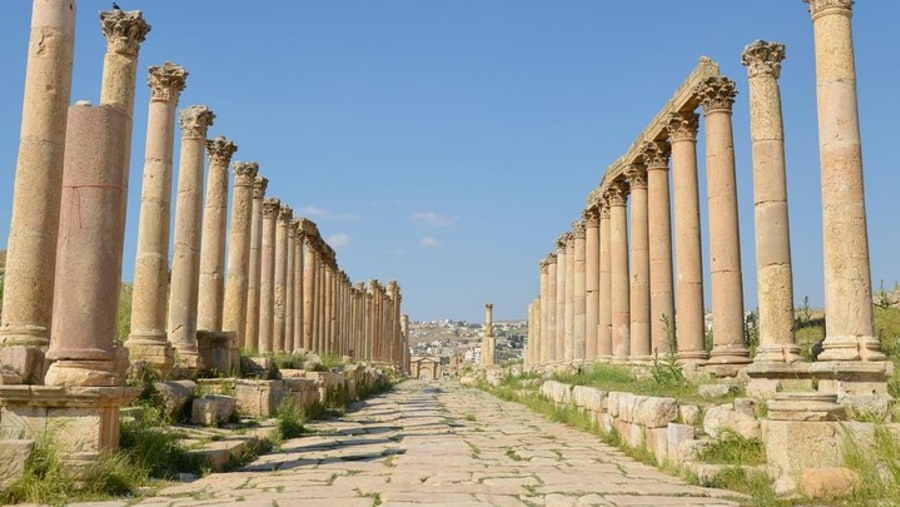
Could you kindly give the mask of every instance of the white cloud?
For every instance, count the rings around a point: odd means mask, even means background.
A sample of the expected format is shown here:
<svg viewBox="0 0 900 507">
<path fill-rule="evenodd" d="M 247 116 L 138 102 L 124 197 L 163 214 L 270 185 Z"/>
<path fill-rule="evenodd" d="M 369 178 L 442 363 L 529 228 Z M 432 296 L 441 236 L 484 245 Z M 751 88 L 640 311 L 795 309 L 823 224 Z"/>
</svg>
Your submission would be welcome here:
<svg viewBox="0 0 900 507">
<path fill-rule="evenodd" d="M 448 226 L 452 224 L 452 219 L 446 216 L 430 211 L 425 212 L 415 212 L 412 216 L 413 222 L 421 223 L 432 226 Z"/>
<path fill-rule="evenodd" d="M 326 241 L 331 247 L 336 249 L 347 246 L 351 244 L 350 236 L 345 233 L 340 233 L 329 236 Z"/>
<path fill-rule="evenodd" d="M 304 208 L 300 211 L 306 216 L 313 217 L 317 217 L 326 216 L 330 214 L 330 212 L 324 209 L 316 207 L 311 205 Z"/>
<path fill-rule="evenodd" d="M 432 237 L 424 237 L 420 242 L 421 246 L 428 248 L 434 248 L 440 246 L 440 242 L 436 239 Z"/>
</svg>

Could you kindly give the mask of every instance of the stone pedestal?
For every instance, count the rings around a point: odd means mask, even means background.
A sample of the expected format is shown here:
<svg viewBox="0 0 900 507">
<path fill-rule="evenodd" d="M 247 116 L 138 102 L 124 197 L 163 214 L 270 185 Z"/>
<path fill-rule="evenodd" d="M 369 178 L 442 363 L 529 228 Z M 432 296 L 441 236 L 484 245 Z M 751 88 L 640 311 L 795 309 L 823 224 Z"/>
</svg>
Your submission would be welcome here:
<svg viewBox="0 0 900 507">
<path fill-rule="evenodd" d="M 240 354 L 238 346 L 236 333 L 232 332 L 197 330 L 198 351 L 203 367 L 208 371 L 231 376 L 240 374 Z"/>
<path fill-rule="evenodd" d="M 244 346 L 243 334 L 246 328 L 247 298 L 250 265 L 249 261 L 254 183 L 259 166 L 254 162 L 234 162 L 232 166 L 234 179 L 231 213 L 231 224 L 228 247 L 228 268 L 223 307 L 223 330 L 235 333 L 237 348 Z"/>
<path fill-rule="evenodd" d="M 248 276 L 248 283 L 246 297 L 247 302 L 246 317 L 243 344 L 244 349 L 248 351 L 258 351 L 259 343 L 259 317 L 261 264 L 261 254 L 263 231 L 263 202 L 268 181 L 265 177 L 257 175 L 254 183 L 253 198 L 251 210 L 251 225 Z"/>
</svg>

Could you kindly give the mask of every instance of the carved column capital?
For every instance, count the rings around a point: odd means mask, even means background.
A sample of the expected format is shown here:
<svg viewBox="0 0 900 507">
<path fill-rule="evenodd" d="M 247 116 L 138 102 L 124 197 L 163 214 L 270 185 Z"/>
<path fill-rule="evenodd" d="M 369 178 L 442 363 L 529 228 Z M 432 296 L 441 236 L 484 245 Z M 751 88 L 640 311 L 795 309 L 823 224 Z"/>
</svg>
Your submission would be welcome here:
<svg viewBox="0 0 900 507">
<path fill-rule="evenodd" d="M 573 239 L 585 239 L 586 231 L 586 224 L 584 220 L 580 220 L 572 222 L 573 232 Z"/>
<path fill-rule="evenodd" d="M 610 217 L 610 205 L 608 200 L 604 194 L 599 197 L 596 202 L 599 216 L 600 220 L 608 220 Z"/>
<path fill-rule="evenodd" d="M 700 100 L 705 112 L 720 110 L 726 110 L 731 111 L 737 92 L 738 94 L 735 82 L 725 77 L 719 76 L 711 76 L 698 85 L 695 90 L 695 94 Z"/>
<path fill-rule="evenodd" d="M 234 185 L 253 186 L 255 191 L 255 181 L 257 177 L 258 165 L 256 162 L 249 162 L 235 161 L 232 165 L 232 170 L 234 177 Z"/>
<path fill-rule="evenodd" d="M 669 165 L 669 159 L 671 151 L 671 147 L 669 143 L 664 141 L 645 141 L 640 148 L 640 152 L 648 171 L 656 169 L 662 169 L 667 170 Z"/>
<path fill-rule="evenodd" d="M 575 233 L 571 231 L 564 233 L 564 238 L 565 244 L 567 248 L 574 248 L 574 245 L 576 237 Z"/>
<path fill-rule="evenodd" d="M 213 125 L 215 114 L 204 105 L 196 105 L 186 108 L 180 112 L 179 120 L 182 131 L 183 138 L 206 138 L 208 128 Z"/>
<path fill-rule="evenodd" d="M 850 16 L 852 13 L 853 0 L 802 0 L 809 5 L 808 9 L 814 21 L 819 16 L 828 13 L 845 15 Z"/>
<path fill-rule="evenodd" d="M 562 251 L 564 252 L 566 245 L 567 233 L 563 233 L 554 240 L 554 244 L 558 252 Z"/>
<path fill-rule="evenodd" d="M 629 180 L 629 188 L 647 188 L 648 183 L 647 180 L 647 166 L 640 163 L 631 164 L 626 170 L 625 173 Z"/>
<path fill-rule="evenodd" d="M 551 264 L 556 264 L 558 260 L 558 256 L 555 252 L 553 253 L 548 254 L 547 259 L 548 266 Z"/>
<path fill-rule="evenodd" d="M 172 102 L 177 106 L 181 91 L 183 91 L 186 85 L 186 79 L 189 74 L 184 68 L 171 62 L 166 62 L 162 65 L 149 67 L 148 76 L 148 85 L 151 91 L 151 101 L 157 101 Z"/>
<path fill-rule="evenodd" d="M 666 128 L 672 141 L 690 140 L 695 141 L 697 137 L 697 133 L 699 125 L 699 117 L 694 111 L 683 111 L 681 112 L 671 113 L 668 118 Z"/>
<path fill-rule="evenodd" d="M 276 198 L 266 198 L 263 202 L 263 214 L 264 218 L 277 218 L 281 208 L 281 203 L 280 199 Z"/>
<path fill-rule="evenodd" d="M 223 168 L 227 168 L 231 160 L 232 155 L 238 150 L 238 146 L 232 141 L 220 135 L 214 139 L 206 141 L 206 147 L 210 161 L 210 165 L 217 164 Z"/>
<path fill-rule="evenodd" d="M 282 203 L 278 211 L 278 221 L 280 225 L 289 226 L 292 221 L 293 217 L 293 211 L 291 207 Z"/>
<path fill-rule="evenodd" d="M 253 199 L 264 199 L 268 183 L 268 179 L 262 176 L 257 174 L 255 177 L 254 182 Z M 254 164 L 258 170 L 258 164 L 254 162 L 250 162 L 250 164 Z"/>
<path fill-rule="evenodd" d="M 776 79 L 780 78 L 781 63 L 786 56 L 785 49 L 785 45 L 781 43 L 758 40 L 746 46 L 742 54 L 741 59 L 742 64 L 748 69 L 748 77 L 753 78 L 761 75 L 768 74 L 772 76 Z"/>
<path fill-rule="evenodd" d="M 582 214 L 584 222 L 587 227 L 595 227 L 599 226 L 599 211 L 597 207 L 590 207 L 592 208 L 585 209 Z"/>
<path fill-rule="evenodd" d="M 144 20 L 141 11 L 125 11 L 118 9 L 100 12 L 101 27 L 108 43 L 108 51 L 134 57 L 138 54 L 140 45 L 145 39 L 147 34 L 151 30 L 151 26 Z"/>
<path fill-rule="evenodd" d="M 544 258 L 539 261 L 539 265 L 541 273 L 547 273 L 549 263 L 549 259 L 548 258 Z"/>
<path fill-rule="evenodd" d="M 604 194 L 605 197 L 610 207 L 624 207 L 627 202 L 627 197 L 629 193 L 629 185 L 624 179 L 618 179 L 613 181 Z"/>
</svg>

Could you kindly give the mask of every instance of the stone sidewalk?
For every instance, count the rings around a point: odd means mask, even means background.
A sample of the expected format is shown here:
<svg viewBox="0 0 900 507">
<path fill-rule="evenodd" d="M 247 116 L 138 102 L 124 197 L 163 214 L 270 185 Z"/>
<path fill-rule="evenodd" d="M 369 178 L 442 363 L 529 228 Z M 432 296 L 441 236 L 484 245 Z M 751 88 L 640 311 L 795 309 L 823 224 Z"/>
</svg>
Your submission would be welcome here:
<svg viewBox="0 0 900 507">
<path fill-rule="evenodd" d="M 317 433 L 284 442 L 280 451 L 265 455 L 237 472 L 210 475 L 197 481 L 168 487 L 152 498 L 96 504 L 113 507 L 129 505 L 154 506 L 240 505 L 249 507 L 414 505 L 495 506 L 736 506 L 735 493 L 686 485 L 683 481 L 635 461 L 599 441 L 597 437 L 545 419 L 522 406 L 497 399 L 485 393 L 453 383 L 409 381 L 397 386 L 393 392 L 364 402 L 361 408 L 338 420 L 317 421 L 308 425 Z"/>
</svg>

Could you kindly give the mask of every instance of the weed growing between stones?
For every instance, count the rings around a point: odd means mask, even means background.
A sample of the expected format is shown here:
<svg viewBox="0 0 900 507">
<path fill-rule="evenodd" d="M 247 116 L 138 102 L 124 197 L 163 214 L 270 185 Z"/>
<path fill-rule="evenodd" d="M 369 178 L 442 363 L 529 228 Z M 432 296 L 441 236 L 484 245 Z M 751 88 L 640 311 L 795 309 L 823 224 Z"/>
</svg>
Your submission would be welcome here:
<svg viewBox="0 0 900 507">
<path fill-rule="evenodd" d="M 699 483 L 701 486 L 727 489 L 751 496 L 748 505 L 753 507 L 794 506 L 799 499 L 793 500 L 777 498 L 770 480 L 764 472 L 750 471 L 736 467 L 730 467 L 723 470 L 711 480 Z"/>
<path fill-rule="evenodd" d="M 900 436 L 890 430 L 887 426 L 878 424 L 875 428 L 873 446 L 863 446 L 850 438 L 846 438 L 844 446 L 844 454 L 845 464 L 862 478 L 855 489 L 845 498 L 846 502 L 839 505 L 900 505 Z"/>
<path fill-rule="evenodd" d="M 277 432 L 282 439 L 288 439 L 295 438 L 306 432 L 304 425 L 308 419 L 303 409 L 296 405 L 293 399 L 289 398 L 285 398 L 279 405 L 276 410 L 277 427 Z"/>
<path fill-rule="evenodd" d="M 757 465 L 766 463 L 765 445 L 760 438 L 748 438 L 731 431 L 725 431 L 721 437 L 703 447 L 697 455 L 697 459 L 702 462 L 716 464 L 743 465 Z"/>
</svg>

